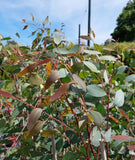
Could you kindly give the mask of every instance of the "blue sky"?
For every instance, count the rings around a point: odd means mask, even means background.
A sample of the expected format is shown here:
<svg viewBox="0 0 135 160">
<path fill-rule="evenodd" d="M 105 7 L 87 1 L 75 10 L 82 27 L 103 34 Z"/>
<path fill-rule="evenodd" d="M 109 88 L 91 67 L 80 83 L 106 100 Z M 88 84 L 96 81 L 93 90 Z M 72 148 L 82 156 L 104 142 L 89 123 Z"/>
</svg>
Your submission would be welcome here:
<svg viewBox="0 0 135 160">
<path fill-rule="evenodd" d="M 22 19 L 26 19 L 27 21 L 31 22 L 31 18 L 30 13 L 34 14 L 35 19 L 38 23 L 42 23 L 42 21 L 47 17 L 45 16 L 49 16 L 49 20 L 52 24 L 51 27 L 53 31 L 55 28 L 60 29 L 61 23 L 65 23 L 64 33 L 65 31 L 65 36 L 73 42 L 77 44 L 78 34 L 78 25 L 81 24 L 81 34 L 86 36 L 87 32 L 87 26 L 88 6 L 88 0 L 0 0 L 0 32 L 4 37 L 8 36 L 12 37 L 15 41 L 20 42 L 26 45 L 31 45 L 31 38 L 28 38 L 32 31 L 33 31 L 31 27 L 26 30 L 23 30 L 24 24 L 22 23 Z M 94 31 L 96 35 L 95 43 L 102 44 L 104 43 L 106 39 L 110 38 L 110 32 L 111 34 L 116 26 L 116 20 L 119 15 L 122 11 L 123 7 L 127 4 L 128 0 L 91 0 L 91 27 Z M 15 34 L 17 31 L 20 35 L 20 38 L 16 38 Z"/>
</svg>

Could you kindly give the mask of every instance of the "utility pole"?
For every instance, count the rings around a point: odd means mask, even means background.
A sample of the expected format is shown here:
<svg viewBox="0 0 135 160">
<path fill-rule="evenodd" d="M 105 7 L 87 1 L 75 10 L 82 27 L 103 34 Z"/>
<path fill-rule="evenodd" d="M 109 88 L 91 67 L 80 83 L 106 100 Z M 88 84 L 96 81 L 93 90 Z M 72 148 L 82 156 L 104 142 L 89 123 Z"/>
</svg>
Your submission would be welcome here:
<svg viewBox="0 0 135 160">
<path fill-rule="evenodd" d="M 79 24 L 79 28 L 78 35 L 78 45 L 80 45 L 80 36 L 81 28 L 81 24 Z"/>
<path fill-rule="evenodd" d="M 90 36 L 90 32 L 91 24 L 90 25 L 91 19 L 91 0 L 88 0 L 88 36 Z M 90 46 L 90 40 L 88 40 L 87 45 Z"/>
</svg>

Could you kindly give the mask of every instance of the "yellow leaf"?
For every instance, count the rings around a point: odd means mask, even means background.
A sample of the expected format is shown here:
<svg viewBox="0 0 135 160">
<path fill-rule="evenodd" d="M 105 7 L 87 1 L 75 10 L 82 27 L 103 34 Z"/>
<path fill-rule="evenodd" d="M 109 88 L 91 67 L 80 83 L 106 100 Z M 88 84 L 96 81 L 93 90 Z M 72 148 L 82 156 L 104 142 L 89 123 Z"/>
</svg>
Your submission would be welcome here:
<svg viewBox="0 0 135 160">
<path fill-rule="evenodd" d="M 6 99 L 6 102 L 10 107 L 15 108 L 10 102 Z"/>
<path fill-rule="evenodd" d="M 50 96 L 49 96 L 45 97 L 45 98 L 39 105 L 39 107 L 43 107 L 51 105 L 51 104 L 50 100 L 49 102 Z"/>
<path fill-rule="evenodd" d="M 66 116 L 68 114 L 72 114 L 72 111 L 70 107 L 67 107 L 67 108 L 63 110 L 61 114 L 63 115 L 61 116 Z"/>
<path fill-rule="evenodd" d="M 51 73 L 51 62 L 48 62 L 46 65 L 46 69 L 47 75 L 50 75 Z"/>
<path fill-rule="evenodd" d="M 95 34 L 93 30 L 92 31 L 92 35 L 95 39 Z"/>
<path fill-rule="evenodd" d="M 30 80 L 31 85 L 38 85 L 43 84 L 43 80 L 38 74 L 33 72 L 34 73 L 31 73 L 29 77 L 29 82 Z"/>
<path fill-rule="evenodd" d="M 48 129 L 50 130 L 46 130 L 42 132 L 41 131 L 41 136 L 44 137 L 50 137 L 56 132 L 52 129 Z"/>
<path fill-rule="evenodd" d="M 75 46 L 74 45 L 72 42 L 70 44 L 71 48 Z"/>
<path fill-rule="evenodd" d="M 93 120 L 90 114 L 88 113 L 87 115 L 90 122 L 93 122 Z"/>
</svg>

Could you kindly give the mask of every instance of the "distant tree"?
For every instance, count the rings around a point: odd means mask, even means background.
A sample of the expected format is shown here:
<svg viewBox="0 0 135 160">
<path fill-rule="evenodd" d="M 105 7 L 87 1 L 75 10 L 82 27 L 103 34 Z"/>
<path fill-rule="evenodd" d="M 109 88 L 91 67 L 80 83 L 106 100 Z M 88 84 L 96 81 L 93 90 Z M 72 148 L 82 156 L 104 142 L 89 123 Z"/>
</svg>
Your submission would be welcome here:
<svg viewBox="0 0 135 160">
<path fill-rule="evenodd" d="M 129 0 L 129 1 L 126 6 L 127 7 L 124 7 L 122 12 L 117 19 L 117 24 L 116 28 L 115 28 L 113 33 L 111 33 L 113 39 L 118 40 L 121 42 L 126 41 L 134 41 L 135 39 L 135 0 Z"/>
</svg>

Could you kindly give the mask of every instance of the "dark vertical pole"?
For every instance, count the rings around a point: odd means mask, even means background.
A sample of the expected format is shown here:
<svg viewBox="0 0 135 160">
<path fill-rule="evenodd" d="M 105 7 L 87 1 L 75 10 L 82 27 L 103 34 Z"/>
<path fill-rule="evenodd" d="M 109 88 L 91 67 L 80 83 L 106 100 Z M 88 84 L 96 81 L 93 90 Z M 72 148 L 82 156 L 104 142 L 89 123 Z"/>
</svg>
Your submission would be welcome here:
<svg viewBox="0 0 135 160">
<path fill-rule="evenodd" d="M 90 27 L 91 15 L 91 0 L 88 0 L 88 36 L 90 35 L 90 31 L 91 25 Z M 87 45 L 90 46 L 90 40 L 88 40 Z"/>
<path fill-rule="evenodd" d="M 81 25 L 79 23 L 79 27 L 78 30 L 79 28 L 78 35 L 78 45 L 80 45 L 80 35 L 81 29 Z"/>
</svg>

